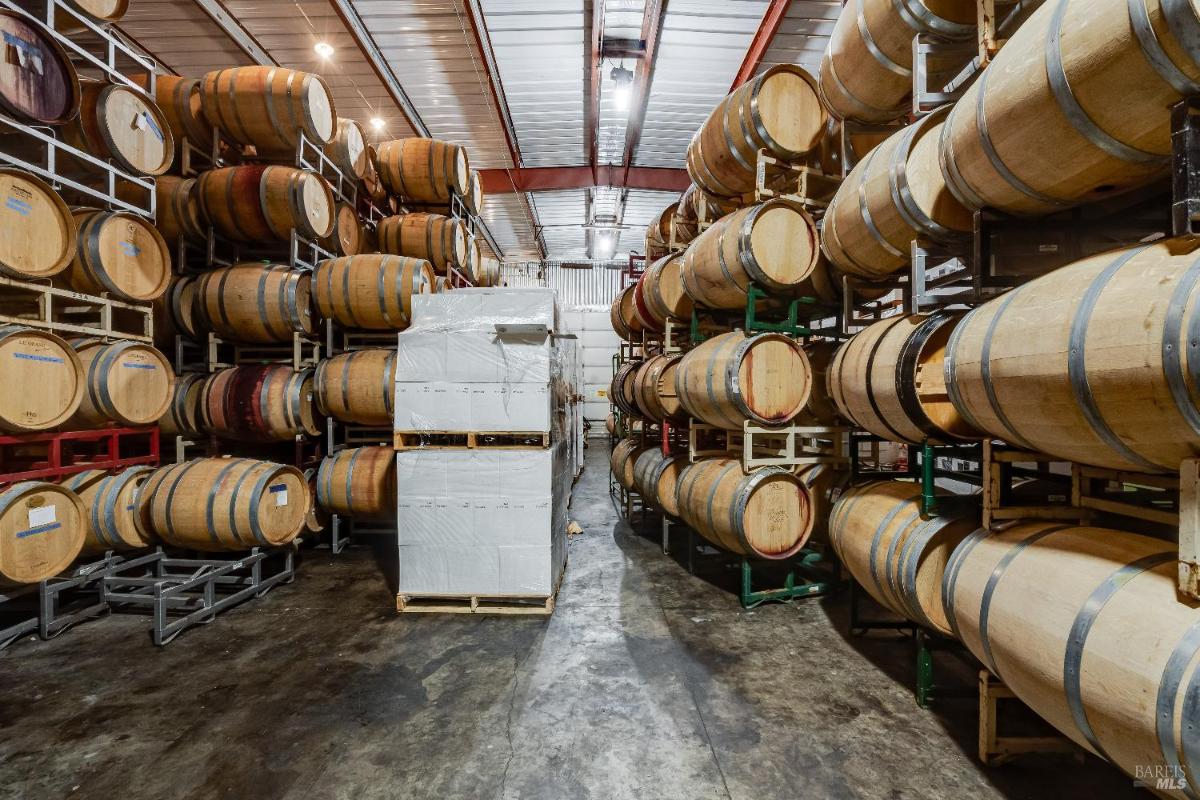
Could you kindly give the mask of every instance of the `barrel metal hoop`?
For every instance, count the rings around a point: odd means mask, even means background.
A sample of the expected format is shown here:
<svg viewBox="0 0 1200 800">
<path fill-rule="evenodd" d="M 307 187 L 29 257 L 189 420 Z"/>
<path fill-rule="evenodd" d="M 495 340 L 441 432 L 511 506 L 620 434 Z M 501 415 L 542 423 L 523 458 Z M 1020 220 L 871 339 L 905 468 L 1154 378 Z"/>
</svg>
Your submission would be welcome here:
<svg viewBox="0 0 1200 800">
<path fill-rule="evenodd" d="M 902 519 L 898 530 L 902 531 L 920 517 L 921 505 L 918 499 L 914 497 L 896 505 L 884 518 L 877 527 L 872 538 L 869 554 L 869 573 L 872 581 L 880 597 L 887 597 L 882 581 L 879 576 L 877 561 L 883 533 L 899 516 L 901 512 L 911 507 L 911 512 Z"/>
<path fill-rule="evenodd" d="M 322 460 L 318 468 L 316 483 L 317 502 L 319 505 L 329 507 L 332 499 L 332 473 L 334 460 L 334 456 L 328 456 Z"/>
<path fill-rule="evenodd" d="M 910 537 L 910 541 L 900 555 L 899 579 L 902 591 L 901 596 L 907 606 L 923 623 L 932 628 L 937 627 L 915 600 L 917 578 L 922 556 L 929 542 L 949 525 L 962 518 L 957 516 L 939 516 L 929 520 L 916 532 Z"/>
<path fill-rule="evenodd" d="M 1067 356 L 1067 369 L 1072 392 L 1079 407 L 1093 433 L 1112 450 L 1126 460 L 1152 472 L 1160 472 L 1162 467 L 1138 454 L 1115 432 L 1104 418 L 1097 404 L 1088 380 L 1086 364 L 1086 350 L 1088 329 L 1092 314 L 1101 294 L 1113 276 L 1136 256 L 1144 251 L 1147 247 L 1138 247 L 1125 252 L 1105 268 L 1086 290 L 1072 320 Z"/>
<path fill-rule="evenodd" d="M 196 460 L 188 463 L 179 470 L 166 494 L 164 513 L 165 528 L 168 534 L 166 538 L 169 543 L 176 543 L 178 539 L 172 515 L 172 510 L 175 493 L 183 478 L 193 467 L 202 461 Z"/>
<path fill-rule="evenodd" d="M 912 28 L 919 33 L 923 32 L 940 35 L 945 38 L 955 40 L 969 38 L 975 34 L 976 28 L 975 24 L 967 24 L 957 23 L 939 16 L 934 13 L 919 0 L 892 0 L 892 5 L 904 21 Z"/>
<path fill-rule="evenodd" d="M 304 332 L 304 318 L 298 301 L 299 283 L 302 275 L 297 271 L 291 271 L 284 279 L 286 290 L 286 314 L 292 320 L 291 331 L 285 331 L 282 333 L 299 332 Z"/>
<path fill-rule="evenodd" d="M 957 382 L 957 350 L 961 342 L 961 338 L 971 319 L 978 309 L 972 309 L 961 319 L 952 332 L 948 341 L 943 369 L 944 378 L 949 398 L 955 409 L 973 429 L 981 432 L 985 430 L 983 426 L 979 424 L 964 399 L 960 388 Z"/>
<path fill-rule="evenodd" d="M 1082 662 L 1087 639 L 1098 616 L 1110 599 L 1131 580 L 1142 573 L 1176 560 L 1177 554 L 1173 552 L 1159 552 L 1125 565 L 1113 573 L 1093 591 L 1077 614 L 1066 642 L 1063 672 L 1064 695 L 1077 728 L 1097 755 L 1108 760 L 1112 760 L 1099 741 L 1088 719 L 1082 696 Z"/>
<path fill-rule="evenodd" d="M 982 594 L 979 617 L 979 634 L 984 654 L 984 662 L 994 675 L 1000 676 L 993 654 L 988 632 L 991 604 L 998 585 L 1009 567 L 1021 553 L 1031 545 L 1052 534 L 1071 528 L 1071 525 L 1055 525 L 1038 531 L 1014 544 L 998 563 L 989 577 Z"/>
<path fill-rule="evenodd" d="M 1004 438 L 1027 449 L 1037 451 L 1038 449 L 1019 434 L 999 402 L 994 382 L 991 373 L 991 344 L 1000 319 L 1024 287 L 1019 287 L 1012 291 L 1001 301 L 988 325 L 982 344 L 980 360 L 981 379 L 991 410 L 1007 434 Z"/>
<path fill-rule="evenodd" d="M 889 186 L 894 204 L 901 217 L 917 232 L 922 233 L 937 241 L 945 243 L 965 239 L 968 233 L 951 229 L 935 220 L 920 207 L 913 194 L 907 175 L 907 162 L 918 137 L 924 133 L 927 127 L 939 120 L 945 119 L 950 107 L 946 106 L 923 119 L 908 129 L 902 142 L 894 153 L 889 176 Z"/>
<path fill-rule="evenodd" d="M 782 554 L 772 555 L 763 554 L 749 542 L 745 535 L 745 527 L 744 523 L 745 513 L 751 496 L 757 487 L 769 478 L 781 475 L 791 475 L 788 471 L 779 467 L 766 467 L 755 472 L 743 479 L 730 505 L 730 519 L 732 530 L 737 533 L 739 541 L 747 552 L 769 559 L 785 558 L 793 553 L 796 548 Z"/>
<path fill-rule="evenodd" d="M 948 190 L 964 207 L 975 210 L 985 208 L 988 204 L 967 182 L 960 171 L 956 160 L 951 133 L 955 114 L 960 106 L 954 105 L 939 135 L 939 163 Z"/>
<path fill-rule="evenodd" d="M 901 590 L 899 579 L 901 575 L 898 569 L 892 567 L 902 539 L 906 542 L 924 530 L 932 520 L 921 519 L 921 502 L 919 498 L 914 498 L 917 508 L 917 514 L 915 518 L 908 519 L 889 543 L 884 564 L 884 577 L 886 581 L 886 588 L 895 602 L 897 610 L 908 611 L 907 616 L 911 619 L 917 615 L 912 614 Z M 916 527 L 910 528 L 915 521 Z"/>
<path fill-rule="evenodd" d="M 731 136 L 729 128 L 729 120 L 728 105 L 726 105 L 726 112 L 721 115 L 721 132 L 727 149 L 741 167 L 752 174 L 756 173 L 756 165 L 751 165 L 747 161 L 738 148 L 733 136 Z M 740 104 L 736 111 L 740 118 L 742 112 Z M 744 134 L 745 128 L 744 124 L 741 126 Z"/>
<path fill-rule="evenodd" d="M 1060 109 L 1073 128 L 1082 136 L 1098 148 L 1116 159 L 1135 164 L 1154 164 L 1169 162 L 1169 156 L 1144 151 L 1121 142 L 1099 126 L 1086 111 L 1072 90 L 1065 68 L 1061 46 L 1062 25 L 1070 0 L 1059 0 L 1050 24 L 1045 45 L 1046 74 L 1050 87 Z"/>
<path fill-rule="evenodd" d="M 741 283 L 735 278 L 729 269 L 724 254 L 723 241 L 724 237 L 727 232 L 727 226 L 719 231 L 716 246 L 718 261 L 718 265 L 730 288 L 735 288 L 744 294 L 748 294 L 747 287 L 743 287 Z M 698 279 L 696 285 L 702 296 L 707 295 Z"/>
<path fill-rule="evenodd" d="M 787 291 L 792 287 L 778 281 L 766 273 L 757 259 L 752 247 L 752 236 L 754 228 L 759 218 L 765 211 L 773 207 L 769 201 L 756 207 L 745 216 L 738 231 L 738 250 L 739 260 L 744 270 L 752 280 L 767 289 L 783 292 Z"/>
<path fill-rule="evenodd" d="M 746 354 L 753 345 L 768 338 L 791 342 L 788 338 L 777 334 L 758 334 L 760 335 L 745 338 L 736 346 L 726 366 L 725 386 L 729 396 L 741 413 L 747 418 L 763 425 L 779 424 L 777 420 L 769 420 L 754 412 L 750 407 L 741 389 L 740 380 L 740 366 Z"/>
<path fill-rule="evenodd" d="M 955 548 L 947 562 L 942 584 L 942 598 L 948 621 L 955 638 L 962 640 L 954 608 L 954 598 L 956 590 L 958 576 L 968 556 L 978 543 L 993 533 L 987 529 L 982 527 L 973 531 Z"/>
<path fill-rule="evenodd" d="M 910 441 L 900 431 L 895 428 L 882 412 L 875 397 L 872 379 L 874 362 L 881 342 L 886 335 L 901 322 L 908 318 L 904 316 L 899 316 L 892 319 L 891 323 L 871 345 L 871 349 L 866 364 L 864 385 L 866 390 L 866 396 L 872 412 L 885 429 L 896 437 L 896 441 L 903 442 Z"/>
<path fill-rule="evenodd" d="M 119 296 L 125 295 L 113 280 L 111 276 L 105 268 L 103 256 L 100 249 L 100 229 L 107 221 L 120 218 L 116 212 L 97 212 L 88 221 L 85 227 L 89 231 L 86 237 L 87 251 L 86 262 L 94 268 L 90 272 L 103 287 L 108 291 Z"/>
<path fill-rule="evenodd" d="M 274 473 L 273 469 L 264 469 L 264 474 L 258 480 L 251 490 L 249 510 L 249 521 L 252 534 L 263 546 L 271 546 L 271 542 L 266 537 L 262 530 L 260 515 L 262 493 Z"/>
<path fill-rule="evenodd" d="M 1031 187 L 1015 175 L 997 152 L 988 130 L 985 105 L 986 85 L 991 73 L 991 69 L 984 69 L 978 84 L 978 91 L 976 105 L 976 122 L 981 145 L 992 167 L 1009 186 L 1037 202 L 1057 207 L 1066 207 L 1072 203 L 1044 194 Z M 952 159 L 942 158 L 943 166 Z M 980 207 L 991 205 L 985 201 Z"/>
<path fill-rule="evenodd" d="M 704 519 L 706 526 L 713 536 L 717 537 L 715 522 L 713 515 L 713 510 L 716 492 L 721 482 L 727 474 L 735 468 L 740 468 L 740 463 L 736 461 L 731 461 L 717 476 L 712 482 L 706 503 L 706 513 Z"/>
<path fill-rule="evenodd" d="M 282 125 L 278 116 L 277 103 L 273 101 L 272 87 L 277 70 L 272 68 L 266 81 L 266 85 L 263 89 L 262 99 L 264 108 L 278 142 L 282 145 L 287 141 L 284 134 L 285 129 Z M 290 70 L 285 81 L 285 104 L 291 106 L 292 87 L 295 72 Z"/>
<path fill-rule="evenodd" d="M 121 354 L 133 347 L 134 343 L 126 341 L 103 346 L 102 354 L 93 360 L 93 366 L 102 365 L 98 368 L 106 373 L 117 366 L 117 362 Z M 108 388 L 108 382 L 105 380 L 100 382 L 97 388 L 101 407 L 109 417 L 116 419 L 120 418 Z"/>
<path fill-rule="evenodd" d="M 1173 62 L 1163 47 L 1154 29 L 1145 5 L 1146 0 L 1128 0 L 1127 4 L 1131 25 L 1144 55 L 1147 60 L 1164 81 L 1182 95 L 1187 96 L 1200 92 L 1200 84 L 1194 81 Z M 1170 28 L 1172 12 L 1166 9 L 1171 3 L 1159 1 Z M 1195 41 L 1197 49 L 1192 51 L 1200 57 L 1200 30 Z M 1180 40 L 1186 47 L 1187 42 Z M 1185 11 L 1188 4 L 1184 2 Z"/>
<path fill-rule="evenodd" d="M 117 475 L 110 475 L 102 478 L 99 482 L 95 497 L 86 511 L 91 521 L 92 532 L 100 543 L 109 547 L 117 547 L 119 544 L 114 534 L 115 528 L 115 514 L 110 527 L 107 504 L 109 500 L 108 495 Z M 73 491 L 77 490 L 73 487 L 69 487 Z"/>
<path fill-rule="evenodd" d="M 830 242 L 836 242 L 838 254 L 847 261 L 854 268 L 847 271 L 869 279 L 872 275 L 877 278 L 882 277 L 877 269 L 863 263 L 853 256 L 842 243 L 836 227 L 837 195 L 822 221 L 821 232 L 821 245 L 822 251 L 829 260 L 844 268 L 844 264 L 840 264 L 837 259 L 830 256 Z M 838 190 L 839 194 L 849 184 L 843 184 L 843 187 Z"/>
<path fill-rule="evenodd" d="M 870 211 L 866 191 L 867 178 L 870 174 L 870 167 L 879 151 L 875 148 L 868 157 L 862 171 L 856 191 L 860 215 L 869 232 L 885 252 L 897 258 L 905 259 L 908 255 L 894 246 L 886 239 L 876 225 Z"/>
<path fill-rule="evenodd" d="M 840 91 L 844 101 L 848 104 L 864 119 L 875 120 L 883 118 L 894 119 L 904 114 L 904 107 L 897 107 L 893 109 L 883 109 L 868 105 L 854 95 L 837 74 L 831 53 L 827 47 L 826 56 L 822 63 L 828 67 L 822 70 L 822 74 L 827 74 Z M 829 100 L 823 89 L 818 84 L 818 90 L 826 107 L 831 108 L 836 107 Z"/>
<path fill-rule="evenodd" d="M 1163 16 L 1171 33 L 1193 60 L 1200 61 L 1200 21 L 1190 0 L 1159 0 Z"/>
<path fill-rule="evenodd" d="M 714 380 L 714 371 L 710 364 L 705 364 L 705 378 L 707 393 L 709 399 L 712 412 L 723 420 L 732 424 L 736 430 L 741 428 L 741 421 L 732 418 L 725 413 L 722 406 L 718 402 L 715 395 Z M 677 379 L 682 371 L 677 372 Z"/>
<path fill-rule="evenodd" d="M 1157 694 L 1155 712 L 1157 737 L 1161 753 L 1169 771 L 1169 777 L 1177 779 L 1185 773 L 1181 762 L 1176 734 L 1175 717 L 1179 691 L 1188 667 L 1194 662 L 1200 649 L 1200 622 L 1187 630 L 1172 652 L 1164 667 Z M 1192 800 L 1200 800 L 1193 774 L 1187 777 L 1181 790 Z M 1198 672 L 1193 670 L 1185 697 L 1183 713 L 1187 714 L 1187 701 L 1196 693 Z M 1189 766 L 1189 772 L 1195 773 L 1194 761 Z M 1185 729 L 1187 717 L 1183 720 Z"/>
<path fill-rule="evenodd" d="M 888 71 L 902 78 L 911 79 L 913 70 L 897 63 L 890 58 L 881 50 L 870 32 L 866 21 L 865 14 L 862 4 L 860 4 L 857 11 L 857 25 L 863 44 L 875 60 Z"/>
<path fill-rule="evenodd" d="M 1180 342 L 1183 331 L 1183 316 L 1193 295 L 1200 276 L 1200 259 L 1196 259 L 1180 278 L 1169 302 L 1164 323 L 1161 350 L 1165 377 L 1178 410 L 1195 433 L 1200 434 L 1200 413 L 1188 383 L 1188 374 L 1195 374 L 1196 363 L 1193 354 L 1200 345 L 1200 331 L 1192 330 L 1200 327 L 1200 308 L 1193 311 L 1186 341 Z M 1184 368 L 1185 357 L 1189 365 L 1186 373 Z"/>
<path fill-rule="evenodd" d="M 916 375 L 921 352 L 930 339 L 946 324 L 952 320 L 953 315 L 944 311 L 937 311 L 930 315 L 904 342 L 897 358 L 896 381 L 898 400 L 908 419 L 916 428 L 930 440 L 939 440 L 948 436 L 930 418 L 921 403 L 916 386 Z"/>
<path fill-rule="evenodd" d="M 212 542 L 216 545 L 220 543 L 215 527 L 215 502 L 217 494 L 227 475 L 236 465 L 243 463 L 243 459 L 232 459 L 218 474 L 211 487 L 208 495 L 205 512 L 206 520 L 206 527 Z M 236 534 L 236 530 L 231 528 L 235 536 L 241 544 L 241 539 Z"/>
<path fill-rule="evenodd" d="M 346 507 L 348 512 L 353 511 L 353 482 L 354 468 L 357 461 L 362 455 L 366 448 L 359 447 L 355 450 L 349 461 L 346 471 Z"/>
<path fill-rule="evenodd" d="M 300 119 L 296 114 L 297 106 L 294 83 L 299 73 L 294 70 L 289 72 L 286 84 L 286 108 L 290 125 L 286 130 L 286 134 L 280 130 L 281 139 L 291 146 L 299 146 L 299 140 L 293 141 L 293 131 L 301 131 L 306 135 L 311 129 L 315 134 L 315 128 L 310 127 L 307 122 Z M 311 73 L 300 80 L 300 105 L 307 111 L 307 101 L 309 84 L 313 81 Z M 319 150 L 326 142 L 313 142 Z"/>
<path fill-rule="evenodd" d="M 291 418 L 290 432 L 297 433 L 309 433 L 304 424 L 303 413 L 303 386 L 313 373 L 310 369 L 293 373 L 289 379 L 287 403 L 285 407 Z"/>
</svg>

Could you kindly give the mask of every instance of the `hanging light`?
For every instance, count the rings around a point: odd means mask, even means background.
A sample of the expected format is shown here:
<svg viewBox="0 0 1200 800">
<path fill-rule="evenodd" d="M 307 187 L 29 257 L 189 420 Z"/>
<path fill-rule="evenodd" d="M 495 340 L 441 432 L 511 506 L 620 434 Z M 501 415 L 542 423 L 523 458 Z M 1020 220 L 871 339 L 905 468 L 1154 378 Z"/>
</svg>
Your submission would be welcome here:
<svg viewBox="0 0 1200 800">
<path fill-rule="evenodd" d="M 628 110 L 630 103 L 634 78 L 634 72 L 618 64 L 611 69 L 610 77 L 614 85 L 614 101 L 618 110 L 624 112 Z"/>
<path fill-rule="evenodd" d="M 370 124 L 373 130 L 377 132 L 382 131 L 386 126 L 386 121 L 379 117 L 375 117 L 370 120 Z"/>
<path fill-rule="evenodd" d="M 317 42 L 313 48 L 319 57 L 326 60 L 331 58 L 335 51 L 334 47 L 326 42 Z"/>
</svg>

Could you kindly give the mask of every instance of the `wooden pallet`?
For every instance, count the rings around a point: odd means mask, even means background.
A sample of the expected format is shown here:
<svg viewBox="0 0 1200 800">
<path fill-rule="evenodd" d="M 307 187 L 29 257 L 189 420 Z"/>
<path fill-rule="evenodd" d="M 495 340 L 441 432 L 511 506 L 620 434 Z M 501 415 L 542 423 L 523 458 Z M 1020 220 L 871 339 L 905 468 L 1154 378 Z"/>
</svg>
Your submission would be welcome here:
<svg viewBox="0 0 1200 800">
<path fill-rule="evenodd" d="M 551 595 L 547 597 L 510 595 L 498 596 L 476 595 L 429 595 L 397 594 L 397 613 L 438 613 L 504 615 L 549 616 L 554 612 L 557 595 L 565 578 L 566 568 L 564 564 Z"/>
<path fill-rule="evenodd" d="M 0 276 L 0 323 L 12 323 L 53 332 L 65 337 L 84 335 L 108 339 L 128 339 L 149 343 L 153 341 L 153 316 L 150 304 L 135 304 L 109 298 L 76 292 L 43 284 L 20 281 Z"/>
<path fill-rule="evenodd" d="M 550 446 L 550 434 L 545 432 L 462 432 L 440 431 L 394 431 L 394 448 L 399 451 L 404 451 L 420 449 L 433 450 L 503 449 L 512 450 L 544 450 Z"/>
</svg>

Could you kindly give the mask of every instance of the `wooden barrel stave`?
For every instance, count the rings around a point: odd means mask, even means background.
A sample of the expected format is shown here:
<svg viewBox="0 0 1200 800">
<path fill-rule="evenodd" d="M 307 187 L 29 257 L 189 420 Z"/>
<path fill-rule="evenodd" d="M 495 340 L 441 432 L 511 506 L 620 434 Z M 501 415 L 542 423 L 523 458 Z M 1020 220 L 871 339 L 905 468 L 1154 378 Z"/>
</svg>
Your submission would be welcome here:
<svg viewBox="0 0 1200 800">
<path fill-rule="evenodd" d="M 84 398 L 85 378 L 82 362 L 70 344 L 50 332 L 26 328 L 16 325 L 0 325 L 0 366 L 5 374 L 7 391 L 0 394 L 0 430 L 15 432 L 29 432 L 47 430 L 65 422 L 73 416 Z"/>
<path fill-rule="evenodd" d="M 226 340 L 253 344 L 290 343 L 294 333 L 312 334 L 315 329 L 311 306 L 311 275 L 305 270 L 294 270 L 281 264 L 246 263 L 209 271 L 201 275 L 195 289 L 196 305 L 201 325 Z"/>
<path fill-rule="evenodd" d="M 387 189 L 394 194 L 420 203 L 441 204 L 449 203 L 452 192 L 462 196 L 469 190 L 470 176 L 469 165 L 465 149 L 458 145 L 434 139 L 413 137 L 381 143 L 378 148 L 380 176 Z"/>
<path fill-rule="evenodd" d="M 38 583 L 61 573 L 77 558 L 83 547 L 86 535 L 85 512 L 82 502 L 75 493 L 57 484 L 23 480 L 0 489 L 0 587 L 15 587 Z"/>
<path fill-rule="evenodd" d="M 610 321 L 618 336 L 626 341 L 632 342 L 640 340 L 640 334 L 644 329 L 636 314 L 635 308 L 634 285 L 622 290 L 614 301 L 610 310 Z"/>
<path fill-rule="evenodd" d="M 308 486 L 301 472 L 289 466 L 243 458 L 203 458 L 158 469 L 142 487 L 140 509 L 144 526 L 168 544 L 189 549 L 212 552 L 248 550 L 255 547 L 275 547 L 289 543 L 302 532 L 310 501 Z"/>
<path fill-rule="evenodd" d="M 77 229 L 72 212 L 56 191 L 35 175 L 14 168 L 0 168 L 0 225 L 6 234 L 0 238 L 0 273 L 19 280 L 33 280 L 51 277 L 60 273 L 69 266 L 76 253 Z"/>
<path fill-rule="evenodd" d="M 692 301 L 685 291 L 683 284 L 683 273 L 684 253 L 676 253 L 659 260 L 646 269 L 635 290 L 635 312 L 646 327 L 660 331 L 664 330 L 668 318 L 679 321 L 690 320 L 693 309 Z M 646 325 L 647 318 L 654 324 Z"/>
<path fill-rule="evenodd" d="M 167 410 L 159 420 L 160 431 L 163 436 L 182 436 L 187 437 L 201 435 L 206 432 L 206 416 L 204 410 L 204 385 L 210 376 L 193 373 L 177 377 L 174 385 L 172 400 Z"/>
<path fill-rule="evenodd" d="M 180 335 L 191 340 L 197 340 L 202 337 L 196 293 L 199 280 L 190 276 L 174 276 L 171 281 L 168 290 L 153 303 L 154 333 L 155 344 L 160 350 L 171 351 L 175 346 L 175 336 Z"/>
<path fill-rule="evenodd" d="M 639 419 L 643 413 L 637 404 L 636 388 L 637 374 L 643 363 L 639 360 L 626 362 L 619 366 L 610 384 L 609 395 L 612 402 L 627 416 Z"/>
<path fill-rule="evenodd" d="M 672 517 L 678 517 L 679 513 L 677 495 L 678 480 L 681 473 L 688 463 L 688 455 L 679 453 L 664 455 L 660 447 L 650 447 L 639 454 L 634 463 L 634 487 L 642 499 L 643 504 L 658 507 L 666 514 Z"/>
<path fill-rule="evenodd" d="M 369 349 L 340 355 L 320 361 L 314 377 L 317 404 L 321 413 L 346 423 L 370 426 L 391 426 L 393 419 L 393 411 L 397 354 L 395 350 L 383 349 Z"/>
<path fill-rule="evenodd" d="M 127 212 L 109 212 L 92 209 L 77 209 L 73 215 L 78 230 L 76 254 L 67 273 L 67 284 L 77 291 L 94 294 L 109 294 L 133 302 L 147 302 L 155 300 L 167 291 L 172 275 L 172 259 L 167 243 L 155 227 L 142 217 Z"/>
<path fill-rule="evenodd" d="M 236 366 L 217 372 L 207 380 L 202 390 L 201 404 L 207 429 L 221 437 L 255 441 L 290 441 L 301 435 L 316 436 L 323 430 L 313 402 L 313 372 L 309 370 L 297 371 L 286 365 Z"/>
<path fill-rule="evenodd" d="M 745 421 L 767 426 L 786 424 L 804 409 L 811 391 L 811 373 L 807 358 L 798 343 L 783 335 L 766 333 L 748 337 L 740 330 L 711 338 L 684 355 L 677 368 L 675 380 L 676 394 L 685 411 L 697 419 L 720 428 L 742 430 Z"/>
<path fill-rule="evenodd" d="M 293 229 L 303 237 L 311 239 L 325 239 L 334 231 L 336 207 L 332 191 L 326 181 L 318 175 L 290 167 L 249 165 L 214 169 L 203 173 L 197 180 L 197 195 L 203 215 L 209 220 L 218 234 L 233 241 L 252 243 L 267 241 L 289 241 Z"/>
<path fill-rule="evenodd" d="M 679 422 L 686 422 L 687 414 L 679 400 L 675 387 L 675 377 L 682 355 L 669 356 L 661 354 L 648 359 L 633 373 L 632 388 L 634 406 L 641 414 L 633 415 L 660 422 L 668 421 Z"/>
<path fill-rule="evenodd" d="M 81 362 L 85 381 L 85 390 L 78 408 L 69 423 L 72 427 L 83 428 L 100 427 L 111 421 L 128 426 L 155 425 L 171 403 L 173 396 L 174 375 L 172 366 L 162 353 L 148 345 L 132 341 L 121 341 L 109 344 L 97 339 L 79 338 L 70 340 Z"/>
<path fill-rule="evenodd" d="M 354 207 L 347 202 L 337 202 L 335 205 L 333 230 L 330 236 L 320 241 L 321 246 L 331 253 L 338 256 L 349 256 L 358 254 L 365 251 L 365 230 Z"/>
<path fill-rule="evenodd" d="M 101 470 L 89 470 L 72 476 L 62 481 L 62 485 L 78 495 L 83 504 L 85 515 L 86 536 L 82 555 L 101 555 L 110 550 L 122 551 L 139 549 L 151 546 L 155 540 L 153 532 L 145 528 L 137 509 L 141 487 L 154 472 L 154 467 L 134 466 L 114 474 Z"/>
<path fill-rule="evenodd" d="M 165 115 L 149 95 L 127 84 L 114 84 L 96 80 L 82 80 L 81 86 L 80 114 L 62 129 L 63 140 L 77 149 L 102 160 L 108 160 L 125 173 L 136 176 L 157 176 L 169 171 L 174 159 L 175 144 Z M 74 159 L 80 168 L 90 172 L 97 172 L 101 169 L 86 161 Z"/>
<path fill-rule="evenodd" d="M 614 446 L 610 454 L 610 468 L 618 483 L 628 491 L 633 491 L 635 487 L 635 465 L 638 458 L 641 454 L 656 447 L 650 444 L 643 444 L 639 437 L 623 439 Z"/>
<path fill-rule="evenodd" d="M 471 253 L 465 222 L 439 214 L 419 212 L 385 218 L 378 225 L 378 242 L 382 252 L 429 261 L 438 274 L 446 274 L 448 265 L 461 270 L 470 268 Z"/>
<path fill-rule="evenodd" d="M 329 513 L 345 516 L 358 520 L 393 520 L 397 514 L 396 491 L 395 453 L 391 447 L 362 447 L 342 450 L 322 460 L 316 481 L 318 505 Z"/>
<path fill-rule="evenodd" d="M 369 176 L 371 168 L 370 155 L 367 148 L 366 137 L 360 124 L 354 120 L 346 118 L 338 118 L 334 139 L 327 150 L 330 157 L 347 178 L 363 180 Z"/>
<path fill-rule="evenodd" d="M 320 315 L 348 328 L 370 330 L 404 330 L 412 321 L 412 297 L 433 292 L 435 275 L 429 262 L 406 257 L 389 255 L 360 255 L 322 262 L 314 273 L 312 291 L 314 302 Z"/>
<path fill-rule="evenodd" d="M 271 66 L 244 66 L 210 72 L 202 78 L 200 87 L 203 111 L 209 122 L 233 142 L 254 147 L 260 153 L 294 155 L 299 147 L 302 135 L 317 146 L 328 145 L 333 139 L 337 129 L 337 118 L 334 101 L 328 86 L 319 75 Z"/>
<path fill-rule="evenodd" d="M 215 130 L 203 112 L 199 80 L 159 73 L 155 78 L 154 99 L 164 116 L 168 127 L 176 141 L 177 151 L 182 152 L 185 140 L 201 152 L 208 153 L 212 145 Z M 148 81 L 145 76 L 132 76 L 133 82 L 147 90 Z"/>
</svg>

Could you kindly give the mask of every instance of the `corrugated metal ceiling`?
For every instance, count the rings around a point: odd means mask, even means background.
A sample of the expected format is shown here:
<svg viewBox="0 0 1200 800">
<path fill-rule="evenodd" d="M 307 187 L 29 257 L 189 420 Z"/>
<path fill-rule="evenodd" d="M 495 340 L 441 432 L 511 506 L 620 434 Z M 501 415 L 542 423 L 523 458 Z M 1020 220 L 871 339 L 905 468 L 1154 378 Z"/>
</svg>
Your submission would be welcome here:
<svg viewBox="0 0 1200 800">
<path fill-rule="evenodd" d="M 802 66 L 815 77 L 818 72 L 820 62 L 842 6 L 841 0 L 793 0 L 779 28 L 758 69 L 759 72 L 777 64 L 796 64 Z"/>
</svg>

